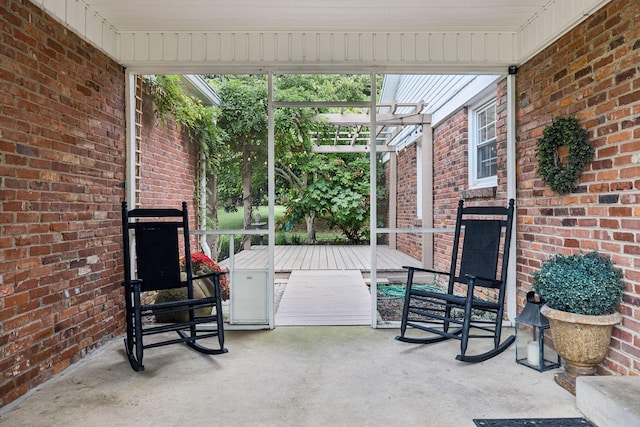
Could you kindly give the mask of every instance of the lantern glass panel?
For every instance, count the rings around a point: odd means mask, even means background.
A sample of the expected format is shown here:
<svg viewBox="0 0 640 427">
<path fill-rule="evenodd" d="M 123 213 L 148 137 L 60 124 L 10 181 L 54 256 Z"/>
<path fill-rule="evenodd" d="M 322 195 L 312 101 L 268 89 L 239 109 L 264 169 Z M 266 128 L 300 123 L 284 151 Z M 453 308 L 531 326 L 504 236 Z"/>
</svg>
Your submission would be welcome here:
<svg viewBox="0 0 640 427">
<path fill-rule="evenodd" d="M 517 363 L 527 366 L 540 372 L 560 367 L 560 358 L 556 352 L 548 345 L 550 339 L 548 326 L 535 326 L 520 322 L 516 322 L 516 359 Z"/>
</svg>

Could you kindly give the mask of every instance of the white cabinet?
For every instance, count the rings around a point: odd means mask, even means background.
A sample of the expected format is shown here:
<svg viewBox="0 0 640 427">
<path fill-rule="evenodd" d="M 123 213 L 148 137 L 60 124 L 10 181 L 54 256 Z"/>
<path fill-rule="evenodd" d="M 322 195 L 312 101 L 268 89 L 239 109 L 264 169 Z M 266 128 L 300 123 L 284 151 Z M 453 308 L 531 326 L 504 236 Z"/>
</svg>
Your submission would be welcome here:
<svg viewBox="0 0 640 427">
<path fill-rule="evenodd" d="M 231 279 L 230 324 L 268 324 L 269 320 L 268 311 L 268 298 L 269 294 L 267 281 L 268 277 L 267 271 L 263 270 L 233 270 L 231 274 Z"/>
</svg>

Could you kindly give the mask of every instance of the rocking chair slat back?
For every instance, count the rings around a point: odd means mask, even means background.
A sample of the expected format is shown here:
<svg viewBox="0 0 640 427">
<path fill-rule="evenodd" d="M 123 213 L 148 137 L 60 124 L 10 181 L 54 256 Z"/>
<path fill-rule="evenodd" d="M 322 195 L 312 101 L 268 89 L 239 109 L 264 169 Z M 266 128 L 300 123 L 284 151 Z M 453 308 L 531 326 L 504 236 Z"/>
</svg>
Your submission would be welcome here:
<svg viewBox="0 0 640 427">
<path fill-rule="evenodd" d="M 488 220 L 468 220 L 464 221 L 463 246 L 462 254 L 458 270 L 452 280 L 467 283 L 467 274 L 493 279 L 497 279 L 499 255 L 501 255 L 500 250 L 502 225 L 500 221 Z M 483 285 L 489 285 L 493 282 L 482 281 Z"/>
<path fill-rule="evenodd" d="M 152 222 L 154 223 L 136 223 L 134 226 L 136 238 L 137 268 L 137 277 L 142 280 L 141 291 L 147 291 L 176 288 L 181 285 L 180 278 L 180 271 L 178 227 L 175 223 Z"/>
</svg>

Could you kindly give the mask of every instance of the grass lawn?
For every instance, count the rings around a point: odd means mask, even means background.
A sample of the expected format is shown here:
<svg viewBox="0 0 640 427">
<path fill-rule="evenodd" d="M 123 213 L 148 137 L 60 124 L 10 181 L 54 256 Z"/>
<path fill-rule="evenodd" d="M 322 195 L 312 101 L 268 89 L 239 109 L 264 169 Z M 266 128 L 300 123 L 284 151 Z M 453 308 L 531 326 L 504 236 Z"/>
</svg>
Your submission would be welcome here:
<svg viewBox="0 0 640 427">
<path fill-rule="evenodd" d="M 243 213 L 244 211 L 242 207 L 238 207 L 237 211 L 233 212 L 227 212 L 223 209 L 218 209 L 219 230 L 231 229 L 238 230 L 243 229 Z M 306 236 L 306 226 L 303 221 L 301 225 L 296 226 L 294 230 L 287 232 L 276 232 L 276 244 L 300 244 L 305 242 Z M 325 221 L 319 220 L 317 226 L 317 231 L 316 236 L 319 241 L 333 243 L 344 242 L 344 236 L 338 231 L 327 230 Z M 275 205 L 275 218 L 277 222 L 285 214 L 285 207 L 280 205 Z M 256 209 L 262 217 L 262 221 L 266 222 L 268 218 L 268 206 L 262 206 Z"/>
<path fill-rule="evenodd" d="M 219 229 L 223 230 L 226 229 L 243 229 L 244 208 L 238 207 L 237 211 L 233 212 L 227 212 L 223 209 L 219 209 L 218 211 Z M 281 205 L 276 205 L 274 209 L 275 211 L 275 218 L 277 222 L 284 214 L 286 208 Z M 262 206 L 256 209 L 261 216 L 263 221 L 266 222 L 268 218 L 268 206 Z"/>
</svg>

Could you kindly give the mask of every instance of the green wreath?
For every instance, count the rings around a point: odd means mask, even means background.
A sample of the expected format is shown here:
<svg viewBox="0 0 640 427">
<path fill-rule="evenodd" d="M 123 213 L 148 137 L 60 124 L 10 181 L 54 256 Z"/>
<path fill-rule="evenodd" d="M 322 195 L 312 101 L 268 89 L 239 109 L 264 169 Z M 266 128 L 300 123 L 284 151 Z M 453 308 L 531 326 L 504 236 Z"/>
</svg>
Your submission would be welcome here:
<svg viewBox="0 0 640 427">
<path fill-rule="evenodd" d="M 587 163 L 593 161 L 593 149 L 589 144 L 587 131 L 580 127 L 578 120 L 572 117 L 558 117 L 553 120 L 552 124 L 544 129 L 542 138 L 537 141 L 538 174 L 551 188 L 555 192 L 559 194 L 565 194 L 574 190 L 577 186 L 577 182 Z M 557 149 L 562 146 L 568 146 L 568 157 L 565 165 L 560 160 Z"/>
</svg>

